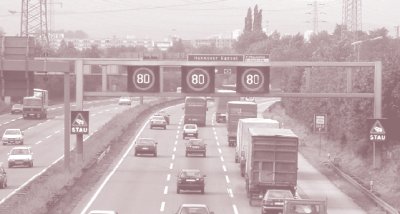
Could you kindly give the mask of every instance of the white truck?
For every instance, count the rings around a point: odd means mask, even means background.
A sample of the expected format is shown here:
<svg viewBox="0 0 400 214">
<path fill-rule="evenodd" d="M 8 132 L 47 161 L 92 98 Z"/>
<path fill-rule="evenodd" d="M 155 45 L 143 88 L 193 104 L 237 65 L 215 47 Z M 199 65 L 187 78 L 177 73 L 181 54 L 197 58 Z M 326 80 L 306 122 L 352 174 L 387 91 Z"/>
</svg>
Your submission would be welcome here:
<svg viewBox="0 0 400 214">
<path fill-rule="evenodd" d="M 239 119 L 238 123 L 237 134 L 237 143 L 235 153 L 235 161 L 236 163 L 240 163 L 240 170 L 242 177 L 244 176 L 246 163 L 247 153 L 249 134 L 249 128 L 280 128 L 280 124 L 277 120 L 261 118 L 242 118 L 244 119 Z"/>
</svg>

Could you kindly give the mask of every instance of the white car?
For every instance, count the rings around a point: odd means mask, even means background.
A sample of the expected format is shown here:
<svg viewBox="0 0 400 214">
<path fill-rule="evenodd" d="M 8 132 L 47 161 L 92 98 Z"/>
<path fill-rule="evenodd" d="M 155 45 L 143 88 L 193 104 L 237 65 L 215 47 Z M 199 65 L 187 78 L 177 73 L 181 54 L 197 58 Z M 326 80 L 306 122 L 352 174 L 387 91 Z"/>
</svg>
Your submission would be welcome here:
<svg viewBox="0 0 400 214">
<path fill-rule="evenodd" d="M 24 133 L 19 129 L 6 129 L 2 137 L 2 141 L 3 145 L 10 144 L 18 144 L 22 145 L 24 142 Z"/>
<path fill-rule="evenodd" d="M 131 104 L 132 101 L 130 97 L 120 97 L 118 103 L 120 105 L 131 105 Z"/>
<path fill-rule="evenodd" d="M 19 165 L 30 167 L 33 167 L 33 152 L 32 152 L 30 147 L 22 146 L 18 146 L 20 147 L 14 147 L 8 154 L 8 167 L 10 168 L 14 166 Z"/>
<path fill-rule="evenodd" d="M 198 128 L 196 124 L 185 124 L 183 128 L 183 132 L 182 137 L 184 139 L 186 139 L 186 137 L 191 137 L 198 138 Z"/>
<path fill-rule="evenodd" d="M 188 214 L 192 213 L 197 214 L 197 213 L 202 214 L 214 214 L 214 212 L 210 211 L 206 204 L 182 204 L 179 208 L 176 214 Z"/>
</svg>

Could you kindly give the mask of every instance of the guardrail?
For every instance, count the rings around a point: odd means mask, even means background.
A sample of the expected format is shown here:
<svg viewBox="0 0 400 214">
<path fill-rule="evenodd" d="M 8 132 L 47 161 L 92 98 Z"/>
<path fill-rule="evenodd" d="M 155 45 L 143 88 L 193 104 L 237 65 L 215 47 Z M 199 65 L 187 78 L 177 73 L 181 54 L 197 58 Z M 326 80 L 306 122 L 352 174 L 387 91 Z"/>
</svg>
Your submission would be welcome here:
<svg viewBox="0 0 400 214">
<path fill-rule="evenodd" d="M 390 205 L 372 192 L 359 183 L 354 179 L 339 168 L 337 163 L 330 161 L 329 162 L 329 166 L 333 168 L 337 174 L 338 174 L 343 178 L 354 186 L 356 187 L 372 200 L 379 206 L 383 209 L 384 209 L 386 213 L 393 214 L 400 214 L 398 210 Z"/>
</svg>

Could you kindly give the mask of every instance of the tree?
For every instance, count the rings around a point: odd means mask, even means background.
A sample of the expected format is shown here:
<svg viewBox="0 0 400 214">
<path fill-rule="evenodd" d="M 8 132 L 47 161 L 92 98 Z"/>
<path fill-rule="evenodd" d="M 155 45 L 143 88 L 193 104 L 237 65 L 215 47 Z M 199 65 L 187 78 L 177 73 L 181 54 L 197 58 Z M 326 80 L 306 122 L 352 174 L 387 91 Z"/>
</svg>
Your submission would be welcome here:
<svg viewBox="0 0 400 214">
<path fill-rule="evenodd" d="M 252 31 L 255 32 L 259 33 L 262 32 L 262 9 L 258 10 L 258 6 L 256 5 L 254 9 L 254 15 L 253 26 Z"/>
<path fill-rule="evenodd" d="M 245 20 L 244 33 L 248 33 L 252 32 L 252 24 L 253 26 L 252 22 L 253 24 L 252 17 L 252 11 L 250 7 L 248 8 L 247 17 L 246 15 Z"/>
</svg>

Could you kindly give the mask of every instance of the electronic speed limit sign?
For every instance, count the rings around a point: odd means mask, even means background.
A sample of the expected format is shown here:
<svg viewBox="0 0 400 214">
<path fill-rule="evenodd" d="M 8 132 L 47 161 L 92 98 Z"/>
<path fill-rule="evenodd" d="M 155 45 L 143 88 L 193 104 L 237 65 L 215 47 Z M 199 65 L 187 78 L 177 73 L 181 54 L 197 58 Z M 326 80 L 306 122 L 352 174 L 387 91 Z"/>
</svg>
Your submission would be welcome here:
<svg viewBox="0 0 400 214">
<path fill-rule="evenodd" d="M 269 81 L 270 77 L 269 72 L 269 67 L 238 67 L 237 72 L 237 81 L 236 79 L 237 85 L 237 93 L 268 93 L 269 91 Z"/>
<path fill-rule="evenodd" d="M 182 87 L 182 92 L 185 93 L 213 93 L 214 91 L 215 68 L 216 67 L 199 67 L 183 66 L 182 69 L 182 75 L 181 79 Z"/>
<path fill-rule="evenodd" d="M 130 92 L 158 92 L 160 91 L 159 68 L 158 66 L 147 66 L 143 67 L 137 66 L 129 66 L 128 69 L 128 84 L 127 84 L 129 93 Z"/>
</svg>

